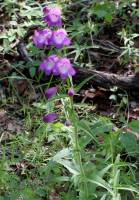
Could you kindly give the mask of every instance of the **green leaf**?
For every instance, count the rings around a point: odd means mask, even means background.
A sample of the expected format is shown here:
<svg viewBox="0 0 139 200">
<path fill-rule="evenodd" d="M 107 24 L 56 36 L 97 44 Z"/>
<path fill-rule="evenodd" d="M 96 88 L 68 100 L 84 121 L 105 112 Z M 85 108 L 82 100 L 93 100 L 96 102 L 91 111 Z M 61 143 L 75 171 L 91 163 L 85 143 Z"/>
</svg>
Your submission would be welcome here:
<svg viewBox="0 0 139 200">
<path fill-rule="evenodd" d="M 134 135 L 130 133 L 125 133 L 120 136 L 120 140 L 123 145 L 129 154 L 132 154 L 138 151 L 138 148 L 136 147 L 138 147 L 136 139 Z"/>
<path fill-rule="evenodd" d="M 55 161 L 59 161 L 64 158 L 70 158 L 70 157 L 72 153 L 71 154 L 71 149 L 67 148 L 65 148 L 63 149 L 56 154 L 53 158 L 52 160 Z"/>
<path fill-rule="evenodd" d="M 67 191 L 67 192 L 60 194 L 62 195 L 61 200 L 77 200 L 76 193 L 70 190 Z"/>
<path fill-rule="evenodd" d="M 139 121 L 138 120 L 134 120 L 128 124 L 128 127 L 134 131 L 137 132 L 139 132 Z"/>
<path fill-rule="evenodd" d="M 139 8 L 137 9 L 135 9 L 134 12 L 137 17 L 139 17 Z"/>
<path fill-rule="evenodd" d="M 62 165 L 69 170 L 69 172 L 75 175 L 78 175 L 79 173 L 76 167 L 73 162 L 68 159 L 71 159 L 71 150 L 68 148 L 64 148 L 66 149 L 63 149 L 56 154 L 52 159 L 52 161 L 54 161 Z"/>
<path fill-rule="evenodd" d="M 105 118 L 100 118 L 100 119 L 96 121 L 96 122 L 92 124 L 91 129 L 94 130 L 92 131 L 97 133 L 95 134 L 102 134 L 103 133 L 112 131 L 112 129 L 113 125 L 111 121 Z"/>
<path fill-rule="evenodd" d="M 105 193 L 101 198 L 100 200 L 106 200 L 107 195 Z"/>
<path fill-rule="evenodd" d="M 10 200 L 20 199 L 18 198 L 22 196 L 20 194 L 19 191 L 13 191 L 10 195 Z M 5 200 L 5 198 L 3 199 Z M 1 200 L 1 197 L 0 199 Z"/>
<path fill-rule="evenodd" d="M 126 185 L 127 186 L 121 186 L 116 188 L 119 190 L 125 190 L 138 193 L 139 195 L 139 190 L 134 187 Z"/>
<path fill-rule="evenodd" d="M 36 68 L 35 67 L 31 67 L 30 69 L 29 67 L 29 72 L 31 77 L 33 78 L 35 76 L 36 72 Z"/>
<path fill-rule="evenodd" d="M 24 188 L 23 193 L 23 199 L 30 200 L 31 199 L 32 200 L 36 200 L 36 196 L 35 191 L 30 188 L 26 188 L 28 187 Z"/>
<path fill-rule="evenodd" d="M 113 124 L 108 119 L 104 118 L 100 118 L 100 119 L 94 122 L 89 122 L 85 120 L 79 120 L 77 124 L 77 120 L 76 119 L 77 126 L 78 124 L 78 129 L 84 131 L 82 132 L 86 133 L 86 135 L 84 134 L 80 139 L 80 143 L 82 147 L 84 147 L 89 143 L 90 143 L 91 140 L 96 141 L 94 142 L 98 143 L 96 136 L 102 134 L 106 133 L 104 132 L 108 132 L 112 131 Z"/>
<path fill-rule="evenodd" d="M 110 164 L 104 168 L 100 171 L 98 172 L 100 173 L 98 173 L 100 177 L 102 177 L 108 172 L 111 167 L 112 169 L 113 164 Z"/>
<path fill-rule="evenodd" d="M 83 131 L 89 135 L 97 144 L 98 142 L 95 136 L 96 134 L 89 125 L 89 123 L 85 120 L 81 120 L 77 122 L 78 129 Z"/>
<path fill-rule="evenodd" d="M 93 177 L 93 179 L 87 179 L 88 182 L 96 184 L 96 185 L 101 187 L 105 189 L 110 192 L 110 194 L 114 195 L 112 194 L 114 194 L 110 186 L 105 180 L 100 177 L 96 175 L 96 176 Z"/>
<path fill-rule="evenodd" d="M 113 17 L 113 14 L 115 10 L 114 4 L 112 3 L 103 2 L 101 3 L 96 3 L 95 6 L 94 4 L 90 10 L 90 12 L 94 14 L 99 18 L 105 18 L 103 19 L 107 22 L 111 22 Z"/>
<path fill-rule="evenodd" d="M 81 82 L 78 86 L 75 87 L 75 91 L 77 92 L 89 81 L 94 78 L 94 76 L 90 76 L 92 77 L 87 78 Z"/>
<path fill-rule="evenodd" d="M 0 196 L 0 200 L 7 200 L 5 198 Z"/>
<path fill-rule="evenodd" d="M 37 186 L 36 193 L 36 194 L 42 198 L 45 198 L 47 194 L 44 188 L 38 187 Z"/>
</svg>

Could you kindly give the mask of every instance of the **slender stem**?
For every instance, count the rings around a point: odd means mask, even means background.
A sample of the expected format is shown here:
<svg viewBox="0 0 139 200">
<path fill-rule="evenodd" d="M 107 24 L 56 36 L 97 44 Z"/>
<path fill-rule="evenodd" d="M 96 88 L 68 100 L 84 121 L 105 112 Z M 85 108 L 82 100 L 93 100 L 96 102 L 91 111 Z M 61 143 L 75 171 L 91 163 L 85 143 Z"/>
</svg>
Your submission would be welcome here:
<svg viewBox="0 0 139 200">
<path fill-rule="evenodd" d="M 118 191 L 116 185 L 117 187 L 117 180 L 115 183 L 115 179 L 117 174 L 117 167 L 116 162 L 115 158 L 116 160 L 115 155 L 115 146 L 112 144 L 115 144 L 116 140 L 115 142 L 115 137 L 114 133 L 110 133 L 111 138 L 110 136 L 110 142 L 111 156 L 111 161 L 113 165 L 112 167 L 112 171 L 111 175 L 112 173 L 113 185 L 112 183 L 113 191 L 112 200 L 117 200 L 118 195 Z"/>
<path fill-rule="evenodd" d="M 79 167 L 80 176 L 83 178 L 83 182 L 82 179 L 80 182 L 80 179 L 78 185 L 79 191 L 79 196 L 80 200 L 88 200 L 88 189 L 87 185 L 86 178 L 82 162 L 81 151 L 79 143 L 78 132 L 78 128 L 76 122 L 77 124 L 76 119 L 73 123 L 74 129 L 74 131 L 72 135 L 72 141 L 73 155 L 73 159 L 75 163 L 75 165 Z M 75 113 L 74 107 L 73 104 L 73 99 L 72 97 L 68 99 L 70 99 L 71 112 L 74 113 Z M 70 113 L 69 114 L 70 116 Z"/>
<path fill-rule="evenodd" d="M 53 75 L 51 75 L 50 80 L 48 84 L 47 89 L 50 87 L 53 77 Z"/>
<path fill-rule="evenodd" d="M 76 165 L 79 166 L 79 170 L 80 170 L 81 177 L 83 177 L 84 181 L 80 183 L 80 181 L 78 186 L 79 188 L 79 194 L 80 192 L 79 196 L 81 200 L 88 200 L 88 189 L 87 184 L 85 180 L 86 178 L 82 163 L 82 159 L 81 156 L 79 143 L 78 138 L 78 130 L 76 126 L 75 129 L 74 134 L 73 138 L 74 136 L 73 147 L 73 158 Z"/>
<path fill-rule="evenodd" d="M 75 111 L 74 108 L 73 101 L 73 97 L 69 97 L 68 106 L 67 108 L 67 101 L 62 100 L 62 103 L 64 107 L 64 111 L 67 119 L 67 117 L 71 120 L 73 124 L 74 130 L 74 131 L 71 136 L 72 143 L 73 155 L 73 160 L 76 166 L 78 166 L 79 172 L 79 174 L 82 179 L 79 179 L 78 185 L 79 193 L 79 199 L 82 200 L 88 200 L 88 189 L 86 180 L 86 176 L 84 170 L 82 162 L 81 151 L 79 143 L 78 133 L 78 129 L 77 122 L 78 120 L 76 116 L 74 116 Z M 67 84 L 68 88 L 72 86 L 73 87 L 72 79 L 70 76 L 68 80 L 67 78 Z M 69 109 L 68 107 L 70 107 L 70 111 Z M 75 117 L 72 117 L 73 116 Z M 73 118 L 75 119 L 72 119 Z"/>
<path fill-rule="evenodd" d="M 110 143 L 111 157 L 111 162 L 114 163 L 114 152 L 113 145 L 113 141 L 112 134 L 114 133 L 110 134 L 110 140 L 109 138 Z"/>
</svg>

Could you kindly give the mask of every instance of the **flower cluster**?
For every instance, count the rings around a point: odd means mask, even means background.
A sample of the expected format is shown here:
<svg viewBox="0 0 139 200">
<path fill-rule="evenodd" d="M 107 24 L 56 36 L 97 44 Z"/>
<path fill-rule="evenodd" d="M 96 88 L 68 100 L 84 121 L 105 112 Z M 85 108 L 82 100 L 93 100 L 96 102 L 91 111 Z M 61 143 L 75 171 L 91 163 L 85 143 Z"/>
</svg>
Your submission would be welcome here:
<svg viewBox="0 0 139 200">
<path fill-rule="evenodd" d="M 33 39 L 33 43 L 34 43 L 36 47 L 41 49 L 42 48 L 45 46 L 51 46 L 49 45 L 53 46 L 58 49 L 63 48 L 61 47 L 70 45 L 71 41 L 68 37 L 67 32 L 63 29 L 62 28 L 55 31 L 50 30 L 52 29 L 36 30 L 34 33 Z"/>
<path fill-rule="evenodd" d="M 46 76 L 51 75 L 51 74 L 55 76 L 58 76 L 59 75 L 62 80 L 63 80 L 69 77 L 70 76 L 74 76 L 76 72 L 75 71 L 71 63 L 70 64 L 70 60 L 66 58 L 60 58 L 55 55 L 52 55 L 47 58 L 43 60 L 43 61 L 40 65 L 39 69 L 44 72 Z"/>
<path fill-rule="evenodd" d="M 46 6 L 43 10 L 44 16 L 43 21 L 50 27 L 43 30 L 35 30 L 33 38 L 33 42 L 37 48 L 42 48 L 46 46 L 53 46 L 58 49 L 59 49 L 65 46 L 69 46 L 71 43 L 71 41 L 65 29 L 62 28 L 61 12 L 60 8 L 56 7 L 52 7 L 50 8 Z M 67 57 L 59 57 L 56 55 L 51 55 L 49 56 L 43 60 L 39 67 L 39 70 L 44 72 L 46 76 L 52 75 L 57 76 L 61 76 L 59 77 L 63 80 L 67 79 L 67 78 L 75 75 L 75 70 Z M 45 91 L 45 97 L 48 99 L 52 98 L 57 92 L 58 88 L 56 87 L 51 87 Z M 48 113 L 50 114 L 44 116 L 43 119 L 44 122 L 49 123 L 55 121 L 58 117 L 56 113 Z M 69 87 L 68 94 L 71 98 L 74 94 L 74 89 Z M 59 28 L 57 30 L 53 29 L 54 26 Z"/>
<path fill-rule="evenodd" d="M 67 31 L 66 33 L 65 29 L 59 28 L 59 29 L 54 31 L 50 29 L 40 30 L 36 30 L 33 37 L 33 42 L 37 48 L 44 48 L 42 47 L 51 45 L 58 49 L 63 48 L 61 47 L 70 45 L 71 42 L 69 38 L 68 39 Z M 50 8 L 46 7 L 43 9 L 44 17 L 44 22 L 46 22 L 49 27 L 54 27 L 52 26 L 60 27 L 62 26 L 61 15 L 61 10 L 58 8 Z"/>
</svg>

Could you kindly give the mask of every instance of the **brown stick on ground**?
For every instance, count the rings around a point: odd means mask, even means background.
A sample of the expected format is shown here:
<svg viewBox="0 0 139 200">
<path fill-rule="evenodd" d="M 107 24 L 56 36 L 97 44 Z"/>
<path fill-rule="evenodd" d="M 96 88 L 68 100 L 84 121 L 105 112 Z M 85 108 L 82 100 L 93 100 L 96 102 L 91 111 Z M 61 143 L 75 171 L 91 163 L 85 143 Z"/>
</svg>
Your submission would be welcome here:
<svg viewBox="0 0 139 200">
<path fill-rule="evenodd" d="M 139 74 L 133 75 L 127 76 L 129 77 L 117 75 L 112 73 L 108 73 L 100 71 L 84 69 L 82 68 L 76 68 L 77 73 L 75 77 L 74 76 L 74 81 L 77 83 L 79 83 L 85 79 L 86 78 L 93 76 L 93 78 L 88 82 L 96 86 L 99 86 L 105 88 L 109 88 L 113 86 L 118 86 L 120 88 L 128 90 L 128 89 L 132 89 L 139 90 Z"/>
</svg>

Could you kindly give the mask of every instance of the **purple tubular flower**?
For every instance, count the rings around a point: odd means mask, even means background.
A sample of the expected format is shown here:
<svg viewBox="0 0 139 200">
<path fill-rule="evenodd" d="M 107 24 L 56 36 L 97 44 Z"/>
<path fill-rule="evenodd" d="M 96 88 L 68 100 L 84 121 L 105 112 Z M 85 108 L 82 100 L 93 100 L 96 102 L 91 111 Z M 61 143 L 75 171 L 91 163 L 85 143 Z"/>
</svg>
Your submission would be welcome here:
<svg viewBox="0 0 139 200">
<path fill-rule="evenodd" d="M 74 76 L 76 72 L 75 71 L 71 64 L 69 59 L 65 58 L 61 58 L 61 60 L 60 58 L 53 69 L 53 74 L 56 75 L 60 75 L 61 79 L 63 80 L 69 77 L 70 76 Z"/>
<path fill-rule="evenodd" d="M 47 99 L 49 99 L 53 97 L 57 92 L 57 87 L 52 87 L 50 88 L 45 91 L 45 95 Z"/>
<path fill-rule="evenodd" d="M 46 123 L 51 123 L 55 121 L 58 117 L 59 116 L 55 113 L 50 113 L 48 114 L 43 116 L 43 121 Z"/>
<path fill-rule="evenodd" d="M 72 97 L 73 95 L 74 97 L 75 92 L 73 88 L 69 88 L 68 91 L 68 96 Z"/>
<path fill-rule="evenodd" d="M 43 30 L 35 30 L 33 38 L 33 42 L 37 48 L 42 48 L 46 45 L 50 45 L 51 42 L 52 32 L 50 29 L 45 29 Z"/>
<path fill-rule="evenodd" d="M 46 59 L 44 59 L 42 63 L 40 65 L 39 70 L 44 71 L 46 76 L 49 76 L 52 72 L 55 67 L 56 64 L 59 59 L 56 55 L 52 55 L 50 56 Z"/>
<path fill-rule="evenodd" d="M 48 25 L 49 26 L 56 26 L 61 27 L 62 25 L 61 16 L 61 12 L 60 8 L 57 7 L 53 8 L 49 8 L 46 6 L 43 10 L 45 17 L 44 15 L 44 20 Z"/>
<path fill-rule="evenodd" d="M 61 47 L 66 46 L 70 45 L 71 42 L 67 35 L 67 32 L 63 29 L 59 29 L 55 31 L 54 31 L 52 36 L 51 43 L 58 49 L 63 48 Z"/>
</svg>

